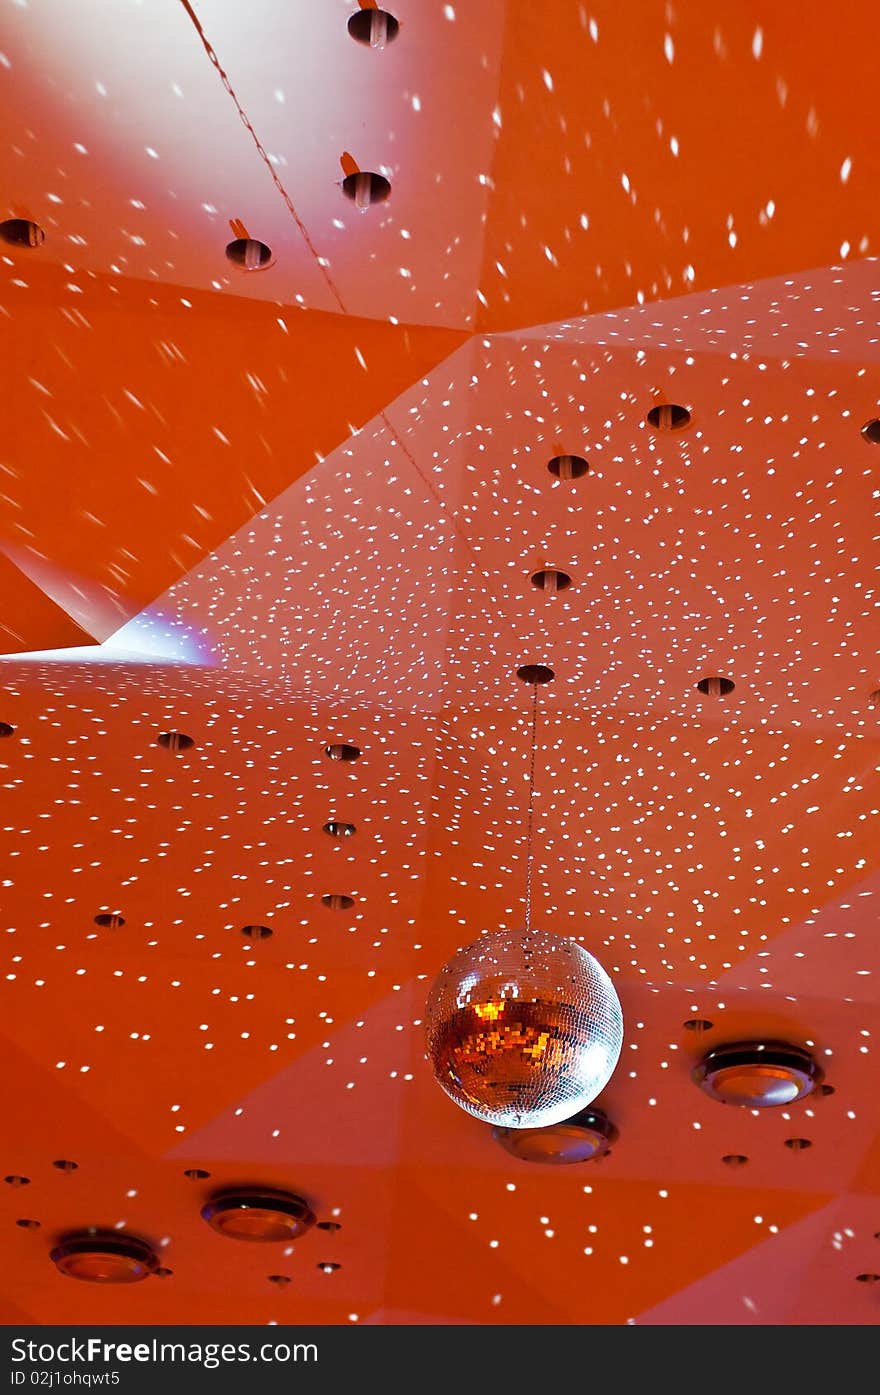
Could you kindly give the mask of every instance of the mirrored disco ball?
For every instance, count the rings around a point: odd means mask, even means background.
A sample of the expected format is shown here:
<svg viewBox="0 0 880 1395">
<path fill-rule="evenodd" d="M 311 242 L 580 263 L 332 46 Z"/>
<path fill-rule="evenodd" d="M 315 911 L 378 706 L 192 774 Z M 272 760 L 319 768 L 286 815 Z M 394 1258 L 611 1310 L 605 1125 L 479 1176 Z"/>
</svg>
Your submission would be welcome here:
<svg viewBox="0 0 880 1395">
<path fill-rule="evenodd" d="M 488 1123 L 508 1127 L 538 1127 L 563 1121 L 588 1105 L 606 1085 L 616 1065 L 622 1045 L 623 1017 L 612 981 L 595 958 L 575 942 L 540 930 L 489 933 L 459 952 L 442 968 L 428 996 L 426 1028 L 428 1053 L 438 1084 L 463 1109 Z"/>
</svg>

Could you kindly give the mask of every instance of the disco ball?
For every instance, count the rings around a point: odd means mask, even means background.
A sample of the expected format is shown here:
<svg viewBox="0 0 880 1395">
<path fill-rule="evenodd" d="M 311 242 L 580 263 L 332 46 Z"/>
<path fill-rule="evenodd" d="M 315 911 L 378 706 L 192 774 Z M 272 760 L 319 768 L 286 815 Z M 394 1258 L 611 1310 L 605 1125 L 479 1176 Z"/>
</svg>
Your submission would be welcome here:
<svg viewBox="0 0 880 1395">
<path fill-rule="evenodd" d="M 426 1029 L 428 1052 L 434 1073 L 442 1089 L 465 1111 L 495 1125 L 515 1128 L 538 1127 L 566 1120 L 589 1104 L 607 1084 L 619 1058 L 623 1034 L 622 1011 L 612 982 L 595 958 L 573 941 L 539 930 L 489 933 L 456 954 L 441 970 L 428 996 Z"/>
</svg>

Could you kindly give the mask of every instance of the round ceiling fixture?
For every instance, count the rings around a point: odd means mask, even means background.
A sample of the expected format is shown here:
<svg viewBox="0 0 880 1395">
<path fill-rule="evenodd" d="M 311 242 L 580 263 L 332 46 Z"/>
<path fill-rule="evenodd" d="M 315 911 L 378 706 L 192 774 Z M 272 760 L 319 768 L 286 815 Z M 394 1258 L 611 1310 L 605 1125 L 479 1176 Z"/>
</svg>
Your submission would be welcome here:
<svg viewBox="0 0 880 1395">
<path fill-rule="evenodd" d="M 868 442 L 874 444 L 880 444 L 880 418 L 874 418 L 867 421 L 861 428 L 861 436 Z"/>
<path fill-rule="evenodd" d="M 13 246 L 34 248 L 42 245 L 45 239 L 45 232 L 37 223 L 27 219 L 14 218 L 0 222 L 0 239 L 8 244 Z"/>
<path fill-rule="evenodd" d="M 316 1222 L 314 1214 L 305 1199 L 294 1194 L 268 1188 L 237 1188 L 219 1193 L 202 1207 L 201 1216 L 217 1233 L 227 1238 L 260 1243 L 296 1240 Z"/>
<path fill-rule="evenodd" d="M 55 1159 L 52 1164 L 55 1169 L 69 1174 L 79 1169 L 79 1164 L 69 1159 Z"/>
<path fill-rule="evenodd" d="M 200 1168 L 189 1168 L 184 1170 L 184 1176 L 190 1180 L 205 1180 L 211 1177 L 211 1172 Z"/>
<path fill-rule="evenodd" d="M 27 1176 L 16 1174 L 5 1175 L 4 1181 L 6 1184 L 15 1187 L 21 1187 L 29 1185 L 31 1179 Z"/>
<path fill-rule="evenodd" d="M 361 750 L 358 746 L 346 743 L 338 743 L 325 746 L 324 751 L 325 755 L 331 760 L 347 762 L 353 762 L 359 759 L 361 755 Z"/>
<path fill-rule="evenodd" d="M 714 1025 L 712 1021 L 708 1019 L 696 1018 L 689 1018 L 683 1024 L 683 1029 L 692 1033 L 701 1034 L 708 1032 Z"/>
<path fill-rule="evenodd" d="M 331 820 L 323 826 L 323 831 L 329 836 L 335 839 L 344 839 L 353 836 L 356 832 L 356 824 L 334 820 Z"/>
<path fill-rule="evenodd" d="M 323 1261 L 325 1262 L 319 1262 L 316 1267 L 326 1274 L 333 1273 L 341 1268 L 341 1264 L 337 1262 Z"/>
<path fill-rule="evenodd" d="M 376 49 L 381 49 L 398 37 L 399 22 L 391 13 L 379 8 L 365 8 L 359 10 L 348 19 L 347 28 L 350 35 L 358 42 Z"/>
<path fill-rule="evenodd" d="M 747 1155 L 739 1154 L 728 1154 L 721 1157 L 721 1160 L 724 1164 L 733 1169 L 738 1169 L 746 1165 L 749 1160 Z"/>
<path fill-rule="evenodd" d="M 256 941 L 271 938 L 274 932 L 270 927 L 258 924 L 249 924 L 242 927 L 241 931 L 242 935 Z"/>
<path fill-rule="evenodd" d="M 513 1129 L 495 1126 L 492 1130 L 493 1137 L 508 1153 L 526 1162 L 549 1164 L 572 1164 L 595 1160 L 607 1154 L 619 1135 L 616 1128 L 602 1111 L 588 1108 L 568 1119 L 542 1128 Z"/>
<path fill-rule="evenodd" d="M 118 1232 L 103 1234 L 98 1232 L 72 1235 L 62 1240 L 51 1253 L 51 1258 L 60 1272 L 66 1276 L 87 1282 L 109 1284 L 133 1283 L 144 1279 L 157 1270 L 157 1258 L 151 1246 L 144 1241 Z"/>
<path fill-rule="evenodd" d="M 577 455 L 560 455 L 552 458 L 547 464 L 548 471 L 557 478 L 564 481 L 569 481 L 581 478 L 589 472 L 591 467 L 586 459 Z"/>
<path fill-rule="evenodd" d="M 160 734 L 157 739 L 157 744 L 166 749 L 176 753 L 182 752 L 191 749 L 195 744 L 194 738 L 186 734 L 178 731 L 168 731 Z"/>
<path fill-rule="evenodd" d="M 698 681 L 695 688 L 703 695 L 719 697 L 726 696 L 735 689 L 735 683 L 730 679 L 719 676 L 708 676 Z"/>
<path fill-rule="evenodd" d="M 646 420 L 653 429 L 671 432 L 679 431 L 684 429 L 691 423 L 691 412 L 686 408 L 678 404 L 665 403 L 656 405 L 648 411 Z"/>
<path fill-rule="evenodd" d="M 532 585 L 545 592 L 555 593 L 568 588 L 572 582 L 571 576 L 563 570 L 552 568 L 546 568 L 535 572 L 530 578 Z"/>
<path fill-rule="evenodd" d="M 391 185 L 387 178 L 375 172 L 365 171 L 357 171 L 345 176 L 342 182 L 342 189 L 345 196 L 354 202 L 358 210 L 363 213 L 367 211 L 371 205 L 387 200 L 391 192 Z"/>
<path fill-rule="evenodd" d="M 15 728 L 14 726 L 4 721 L 0 721 L 0 738 L 5 738 L 10 737 L 14 734 Z"/>
<path fill-rule="evenodd" d="M 441 970 L 431 990 L 426 1013 L 427 1052 L 438 1084 L 461 1109 L 487 1122 L 506 1128 L 537 1128 L 562 1122 L 591 1103 L 606 1085 L 616 1065 L 622 1045 L 623 1019 L 614 985 L 597 960 L 573 940 L 533 929 L 490 933 L 455 954 Z"/>
<path fill-rule="evenodd" d="M 792 1137 L 784 1140 L 784 1146 L 793 1151 L 802 1151 L 812 1147 L 812 1140 L 801 1137 Z"/>
<path fill-rule="evenodd" d="M 765 1043 L 751 1041 L 720 1046 L 708 1051 L 693 1072 L 693 1080 L 716 1101 L 752 1108 L 764 1108 L 790 1104 L 810 1094 L 822 1080 L 822 1070 L 806 1050 L 783 1042 L 771 1041 Z"/>
<path fill-rule="evenodd" d="M 232 241 L 226 246 L 225 255 L 232 263 L 246 271 L 257 271 L 265 269 L 270 265 L 273 259 L 273 254 L 271 248 L 263 242 L 253 238 L 239 238 Z"/>
</svg>

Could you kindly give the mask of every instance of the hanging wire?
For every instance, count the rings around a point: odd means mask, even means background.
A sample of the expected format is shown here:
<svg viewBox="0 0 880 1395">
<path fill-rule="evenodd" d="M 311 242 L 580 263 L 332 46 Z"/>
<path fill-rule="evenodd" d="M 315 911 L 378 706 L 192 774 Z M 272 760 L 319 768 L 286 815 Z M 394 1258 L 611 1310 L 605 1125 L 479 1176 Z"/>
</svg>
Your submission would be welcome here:
<svg viewBox="0 0 880 1395">
<path fill-rule="evenodd" d="M 538 685 L 536 682 L 533 686 L 533 702 L 531 728 L 531 739 L 528 808 L 527 812 L 526 851 L 525 918 L 525 930 L 528 934 L 531 929 L 533 843 L 534 799 L 537 739 L 538 697 Z"/>
</svg>

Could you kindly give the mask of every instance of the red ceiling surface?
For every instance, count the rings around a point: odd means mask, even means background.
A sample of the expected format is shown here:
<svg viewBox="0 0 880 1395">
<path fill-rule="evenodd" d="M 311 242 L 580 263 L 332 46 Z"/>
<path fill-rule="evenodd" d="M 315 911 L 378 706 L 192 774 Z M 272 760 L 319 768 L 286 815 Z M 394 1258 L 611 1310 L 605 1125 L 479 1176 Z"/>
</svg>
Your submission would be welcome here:
<svg viewBox="0 0 880 1395">
<path fill-rule="evenodd" d="M 0 11 L 0 217 L 33 219 L 46 234 L 39 247 L 1 244 L 0 651 L 0 873 L 2 1120 L 0 1182 L 0 1321 L 19 1322 L 611 1323 L 877 1323 L 880 1240 L 878 725 L 878 447 L 860 433 L 880 412 L 878 151 L 872 118 L 874 8 L 862 0 L 790 14 L 779 5 L 400 0 L 396 41 L 375 51 L 347 33 L 351 3 L 93 0 L 2 0 Z M 586 945 L 613 974 L 626 1018 L 623 1056 L 600 1102 L 621 1133 L 605 1160 L 564 1169 L 517 1162 L 438 1090 L 423 1054 L 424 1001 L 432 977 L 457 946 L 522 919 L 531 694 L 514 675 L 522 662 L 552 664 L 557 679 L 541 692 L 535 811 L 535 920 Z M 758 1036 L 808 1045 L 834 1093 L 760 1113 L 713 1103 L 690 1079 L 706 1046 Z M 238 1245 L 209 1231 L 198 1210 L 218 1185 L 247 1182 L 291 1188 L 339 1227 L 278 1247 Z M 48 1258 L 58 1235 L 92 1225 L 149 1239 L 170 1275 L 120 1289 L 64 1279 Z M 389 179 L 391 196 L 360 214 L 340 186 L 351 164 Z M 268 268 L 246 273 L 223 255 L 241 228 L 272 250 Z M 692 413 L 682 432 L 652 430 L 646 414 L 666 402 Z M 572 482 L 548 474 L 550 457 L 576 452 L 592 467 Z M 570 573 L 569 589 L 545 595 L 529 579 L 546 566 Z M 712 674 L 736 682 L 723 700 L 695 689 Z M 327 761 L 331 742 L 358 744 L 357 763 Z M 358 826 L 343 843 L 322 832 L 330 818 Z M 195 743 L 178 753 L 156 742 L 175 729 Z"/>
</svg>

